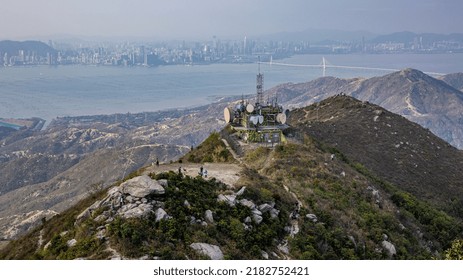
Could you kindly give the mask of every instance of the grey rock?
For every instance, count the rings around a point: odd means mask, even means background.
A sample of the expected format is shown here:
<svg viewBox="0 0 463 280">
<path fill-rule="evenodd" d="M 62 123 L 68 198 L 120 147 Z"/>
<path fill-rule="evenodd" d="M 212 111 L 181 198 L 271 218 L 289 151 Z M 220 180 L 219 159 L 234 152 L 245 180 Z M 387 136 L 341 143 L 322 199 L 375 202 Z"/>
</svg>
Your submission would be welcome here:
<svg viewBox="0 0 463 280">
<path fill-rule="evenodd" d="M 157 181 L 161 186 L 165 188 L 168 187 L 168 183 L 167 179 L 159 179 L 161 180 L 157 180 Z"/>
<path fill-rule="evenodd" d="M 245 190 L 246 190 L 246 187 L 244 186 L 237 192 L 236 193 L 237 196 L 243 195 Z"/>
<path fill-rule="evenodd" d="M 351 234 L 350 236 L 349 234 L 348 239 L 354 244 L 355 248 L 357 248 L 357 244 L 355 239 Z"/>
<path fill-rule="evenodd" d="M 257 209 L 254 209 L 250 212 L 254 215 L 258 215 L 261 216 L 262 214 L 262 212 Z"/>
<path fill-rule="evenodd" d="M 108 217 L 106 215 L 102 214 L 98 216 L 94 219 L 94 220 L 99 223 L 104 221 L 107 220 Z"/>
<path fill-rule="evenodd" d="M 249 216 L 245 218 L 244 223 L 251 223 L 252 221 L 251 216 L 250 218 Z"/>
<path fill-rule="evenodd" d="M 286 255 L 289 255 L 289 248 L 287 242 L 284 242 L 282 243 L 277 246 L 278 250 L 279 250 Z"/>
<path fill-rule="evenodd" d="M 166 211 L 161 208 L 158 208 L 155 212 L 156 219 L 154 220 L 157 222 L 162 220 L 170 218 L 169 217 L 169 216 Z"/>
<path fill-rule="evenodd" d="M 136 177 L 125 182 L 121 184 L 121 188 L 123 192 L 128 194 L 134 197 L 142 198 L 151 194 L 161 195 L 165 193 L 164 189 L 157 181 L 153 180 L 147 175 L 141 175 L 143 176 Z"/>
<path fill-rule="evenodd" d="M 394 245 L 390 242 L 385 240 L 381 242 L 382 246 L 386 251 L 390 258 L 391 257 L 395 255 L 396 255 L 396 249 Z"/>
<path fill-rule="evenodd" d="M 317 216 L 314 214 L 307 214 L 306 217 L 307 218 L 314 223 L 316 223 L 318 220 Z"/>
<path fill-rule="evenodd" d="M 90 210 L 88 209 L 89 208 L 85 209 L 82 213 L 78 215 L 74 224 L 77 225 L 78 225 L 83 221 L 89 218 L 90 218 L 91 214 Z"/>
<path fill-rule="evenodd" d="M 208 256 L 211 260 L 221 260 L 224 258 L 223 254 L 221 250 L 218 246 L 205 243 L 193 243 L 189 246 L 197 252 L 204 255 Z"/>
<path fill-rule="evenodd" d="M 146 204 L 141 204 L 136 207 L 134 207 L 121 214 L 122 217 L 127 218 L 136 218 L 145 217 L 149 214 L 152 213 L 153 207 L 152 205 Z"/>
<path fill-rule="evenodd" d="M 72 247 L 76 245 L 77 241 L 76 239 L 70 239 L 72 240 L 68 240 L 66 243 L 68 247 Z"/>
<path fill-rule="evenodd" d="M 99 200 L 97 201 L 87 208 L 80 214 L 76 217 L 76 220 L 75 225 L 77 225 L 81 223 L 82 221 L 87 219 L 91 217 L 94 210 L 98 209 L 101 205 L 102 203 L 103 202 Z"/>
<path fill-rule="evenodd" d="M 127 196 L 125 199 L 126 202 L 129 203 L 133 203 L 134 201 L 133 197 L 131 196 Z"/>
<path fill-rule="evenodd" d="M 142 202 L 140 203 L 147 204 L 148 202 L 149 201 L 145 198 L 142 198 L 140 201 Z"/>
<path fill-rule="evenodd" d="M 188 208 L 192 206 L 191 205 L 186 199 L 183 204 L 184 206 Z"/>
<path fill-rule="evenodd" d="M 127 204 L 123 206 L 118 210 L 118 214 L 122 214 L 128 211 L 133 208 L 134 208 L 138 206 L 135 204 Z"/>
<path fill-rule="evenodd" d="M 253 221 L 257 224 L 260 224 L 261 223 L 263 219 L 262 216 L 258 215 L 253 215 L 252 217 Z"/>
<path fill-rule="evenodd" d="M 268 260 L 269 258 L 269 257 L 268 253 L 262 250 L 261 249 L 261 254 L 262 258 Z"/>
<path fill-rule="evenodd" d="M 270 211 L 270 212 L 271 219 L 275 219 L 279 217 L 278 216 L 280 212 L 280 211 L 274 208 L 273 207 Z"/>
<path fill-rule="evenodd" d="M 218 202 L 224 202 L 228 204 L 230 206 L 235 206 L 236 202 L 236 195 L 226 195 L 220 194 L 218 197 Z"/>
<path fill-rule="evenodd" d="M 201 225 L 205 227 L 208 226 L 208 223 L 204 221 L 203 222 L 202 220 Z"/>
<path fill-rule="evenodd" d="M 96 238 L 100 240 L 104 240 L 106 236 L 106 229 L 102 229 L 96 233 Z"/>
<path fill-rule="evenodd" d="M 242 199 L 238 202 L 242 205 L 251 209 L 255 209 L 256 208 L 256 204 L 255 206 L 254 202 L 251 201 L 246 199 Z"/>
<path fill-rule="evenodd" d="M 273 206 L 269 205 L 271 204 L 264 203 L 266 204 L 262 204 L 258 206 L 258 209 L 263 213 L 269 212 L 272 208 L 273 210 Z"/>
<path fill-rule="evenodd" d="M 293 237 L 297 234 L 298 234 L 300 230 L 299 227 L 298 223 L 296 222 L 297 223 L 293 223 L 291 226 L 290 232 L 290 236 Z"/>
<path fill-rule="evenodd" d="M 210 224 L 213 224 L 214 222 L 213 214 L 211 210 L 206 210 L 205 213 L 205 221 Z"/>
</svg>

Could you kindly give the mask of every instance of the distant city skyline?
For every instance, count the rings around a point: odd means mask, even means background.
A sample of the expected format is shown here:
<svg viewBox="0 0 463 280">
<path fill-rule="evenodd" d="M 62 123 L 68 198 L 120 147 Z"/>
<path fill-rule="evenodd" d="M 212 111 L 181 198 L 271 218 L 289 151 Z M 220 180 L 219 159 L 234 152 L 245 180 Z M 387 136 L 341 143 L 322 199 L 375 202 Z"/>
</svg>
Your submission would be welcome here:
<svg viewBox="0 0 463 280">
<path fill-rule="evenodd" d="M 77 1 L 59 0 L 2 0 L 2 15 L 0 19 L 0 39 L 31 39 L 64 35 L 94 37 L 139 37 L 157 39 L 200 39 L 209 38 L 215 35 L 221 38 L 236 38 L 244 36 L 254 36 L 285 32 L 295 32 L 310 29 L 325 29 L 351 31 L 362 30 L 380 34 L 402 31 L 442 33 L 463 33 L 463 18 L 461 14 L 463 7 L 463 0 L 390 0 L 386 1 L 370 0 L 292 0 L 288 1 L 268 0 L 255 0 L 251 1 L 241 0 L 228 1 L 206 0 L 195 1 L 181 0 L 158 1 L 146 0 L 81 0 Z"/>
</svg>

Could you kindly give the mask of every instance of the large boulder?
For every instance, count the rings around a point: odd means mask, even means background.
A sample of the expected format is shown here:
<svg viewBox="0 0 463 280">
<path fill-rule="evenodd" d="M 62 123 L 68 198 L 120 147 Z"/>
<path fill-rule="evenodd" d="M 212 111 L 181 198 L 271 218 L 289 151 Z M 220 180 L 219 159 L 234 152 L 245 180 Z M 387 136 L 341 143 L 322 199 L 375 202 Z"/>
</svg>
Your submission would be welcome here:
<svg viewBox="0 0 463 280">
<path fill-rule="evenodd" d="M 236 195 L 227 195 L 219 194 L 218 198 L 218 202 L 224 202 L 228 204 L 230 206 L 235 206 L 236 202 Z"/>
<path fill-rule="evenodd" d="M 155 212 L 155 217 L 156 215 L 155 221 L 157 222 L 165 219 L 169 219 L 170 217 L 164 209 L 160 208 L 158 208 Z"/>
<path fill-rule="evenodd" d="M 265 203 L 260 205 L 259 204 L 258 209 L 263 213 L 269 212 L 272 209 L 274 208 L 269 204 Z"/>
<path fill-rule="evenodd" d="M 193 243 L 189 246 L 197 252 L 204 255 L 208 256 L 211 260 L 221 260 L 224 258 L 223 254 L 221 250 L 218 246 L 205 243 Z"/>
<path fill-rule="evenodd" d="M 211 210 L 206 210 L 205 213 L 205 221 L 210 224 L 213 224 L 214 222 L 213 214 Z"/>
<path fill-rule="evenodd" d="M 145 217 L 151 213 L 152 213 L 153 206 L 148 204 L 141 204 L 136 207 L 130 209 L 122 213 L 121 216 L 128 219 L 129 218 L 136 218 Z"/>
<path fill-rule="evenodd" d="M 242 205 L 251 209 L 251 210 L 256 208 L 256 204 L 255 206 L 254 202 L 251 201 L 246 199 L 242 199 L 238 202 Z"/>
<path fill-rule="evenodd" d="M 386 251 L 390 258 L 391 257 L 395 255 L 396 255 L 396 249 L 394 245 L 390 242 L 385 240 L 383 241 L 382 242 L 382 246 Z"/>
<path fill-rule="evenodd" d="M 133 178 L 125 182 L 120 186 L 123 193 L 127 194 L 133 197 L 142 198 L 147 196 L 151 194 L 160 195 L 165 194 L 165 189 L 157 181 L 153 180 L 147 175 L 143 175 L 138 177 Z"/>
</svg>

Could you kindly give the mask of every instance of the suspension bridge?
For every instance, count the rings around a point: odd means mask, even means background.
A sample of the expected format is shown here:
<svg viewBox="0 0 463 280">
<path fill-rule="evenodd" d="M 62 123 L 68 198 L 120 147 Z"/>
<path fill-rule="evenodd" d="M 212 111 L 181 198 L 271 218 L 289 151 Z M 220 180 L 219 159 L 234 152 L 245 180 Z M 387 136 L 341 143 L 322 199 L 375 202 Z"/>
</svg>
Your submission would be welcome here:
<svg viewBox="0 0 463 280">
<path fill-rule="evenodd" d="M 366 70 L 375 71 L 394 72 L 402 70 L 400 69 L 387 68 L 369 67 L 355 66 L 333 65 L 323 57 L 321 62 L 318 64 L 297 64 L 287 63 L 273 62 L 273 60 L 271 57 L 270 62 L 259 62 L 273 66 L 274 65 L 279 66 L 296 67 L 317 68 L 321 68 L 323 71 L 323 77 L 326 76 L 326 70 L 329 68 L 347 69 L 356 70 Z M 422 72 L 428 75 L 435 76 L 440 76 L 445 75 L 445 73 L 429 72 Z"/>
</svg>

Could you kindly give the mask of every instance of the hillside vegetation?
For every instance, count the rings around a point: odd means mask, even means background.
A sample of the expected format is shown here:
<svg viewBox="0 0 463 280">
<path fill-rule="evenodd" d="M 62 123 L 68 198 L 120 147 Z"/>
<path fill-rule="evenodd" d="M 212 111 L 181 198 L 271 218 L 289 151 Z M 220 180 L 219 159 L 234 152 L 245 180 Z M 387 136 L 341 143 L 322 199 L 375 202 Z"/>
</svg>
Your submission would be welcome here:
<svg viewBox="0 0 463 280">
<path fill-rule="evenodd" d="M 50 219 L 24 237 L 12 242 L 0 252 L 1 259 L 132 259 L 395 259 L 461 259 L 462 223 L 458 205 L 450 209 L 443 203 L 448 193 L 461 191 L 461 185 L 450 186 L 450 177 L 439 186 L 410 186 L 402 183 L 407 180 L 425 180 L 426 176 L 422 169 L 399 177 L 392 177 L 395 161 L 387 155 L 399 148 L 387 146 L 397 143 L 413 148 L 415 154 L 425 154 L 439 145 L 439 152 L 449 157 L 445 160 L 458 160 L 458 156 L 446 152 L 449 148 L 436 140 L 426 130 L 380 108 L 345 96 L 340 96 L 329 99 L 316 107 L 309 107 L 295 111 L 290 119 L 293 126 L 287 133 L 288 142 L 274 148 L 260 147 L 246 150 L 241 160 L 239 179 L 234 185 L 226 185 L 213 177 L 189 176 L 181 172 L 153 172 L 155 167 L 132 173 L 123 182 L 105 190 L 96 189 L 91 196 L 74 207 Z M 221 134 L 233 139 L 233 130 L 228 128 L 220 133 L 214 133 L 203 143 L 184 156 L 182 160 L 201 163 L 211 161 L 217 166 L 233 158 L 221 139 Z M 362 133 L 387 131 L 387 124 L 400 130 L 388 137 L 366 136 Z M 434 143 L 427 145 L 400 138 L 404 133 L 413 135 L 414 141 L 423 137 Z M 422 160 L 418 164 L 438 169 L 442 163 L 436 156 L 433 162 Z M 393 154 L 407 172 L 407 163 L 398 152 Z M 348 119 L 359 124 L 354 127 L 348 127 Z M 371 118 L 378 130 L 366 122 Z M 357 145 L 361 145 L 366 152 L 359 151 Z M 172 164 L 174 171 L 179 164 Z M 343 134 L 323 134 L 339 132 Z"/>
</svg>

